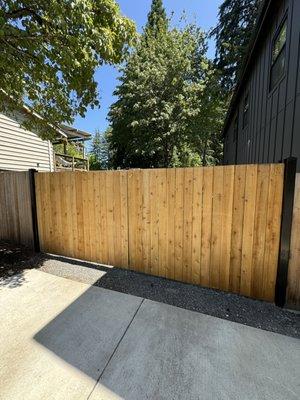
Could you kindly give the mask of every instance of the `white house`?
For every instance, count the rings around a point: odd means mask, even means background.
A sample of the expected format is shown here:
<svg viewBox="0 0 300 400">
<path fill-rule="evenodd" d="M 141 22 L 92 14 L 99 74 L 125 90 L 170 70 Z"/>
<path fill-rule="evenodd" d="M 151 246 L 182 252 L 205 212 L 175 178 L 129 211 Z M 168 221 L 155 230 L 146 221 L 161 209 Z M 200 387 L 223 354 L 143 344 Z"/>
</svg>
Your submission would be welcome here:
<svg viewBox="0 0 300 400">
<path fill-rule="evenodd" d="M 39 171 L 55 171 L 63 169 L 88 169 L 88 163 L 84 151 L 84 141 L 88 140 L 92 137 L 89 133 L 64 125 L 58 131 L 58 136 L 54 143 L 78 142 L 82 149 L 82 159 L 67 156 L 66 154 L 55 154 L 52 143 L 47 140 L 42 140 L 38 135 L 33 132 L 27 131 L 20 126 L 22 120 L 26 116 L 21 112 L 16 112 L 11 116 L 5 115 L 0 113 L 0 170 L 16 170 L 21 171 L 33 168 Z"/>
</svg>

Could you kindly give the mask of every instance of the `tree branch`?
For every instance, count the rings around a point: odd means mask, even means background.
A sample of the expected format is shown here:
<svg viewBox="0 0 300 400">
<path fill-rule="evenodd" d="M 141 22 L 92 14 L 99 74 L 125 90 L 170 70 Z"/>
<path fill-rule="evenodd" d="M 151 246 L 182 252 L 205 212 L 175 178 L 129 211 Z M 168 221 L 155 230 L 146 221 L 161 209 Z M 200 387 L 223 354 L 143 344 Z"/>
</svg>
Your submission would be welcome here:
<svg viewBox="0 0 300 400">
<path fill-rule="evenodd" d="M 11 19 L 19 19 L 24 17 L 29 16 L 33 17 L 40 25 L 43 25 L 44 21 L 44 20 L 40 15 L 39 16 L 35 10 L 25 7 L 26 8 L 21 8 L 16 10 L 5 13 L 4 14 L 4 19 L 7 21 Z"/>
</svg>

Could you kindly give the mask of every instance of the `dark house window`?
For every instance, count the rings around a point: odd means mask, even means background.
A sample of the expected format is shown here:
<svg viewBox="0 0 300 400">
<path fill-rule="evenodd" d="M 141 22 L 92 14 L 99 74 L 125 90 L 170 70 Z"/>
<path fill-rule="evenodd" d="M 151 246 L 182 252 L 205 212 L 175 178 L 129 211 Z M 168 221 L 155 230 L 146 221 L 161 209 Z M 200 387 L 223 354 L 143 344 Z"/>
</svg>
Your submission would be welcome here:
<svg viewBox="0 0 300 400">
<path fill-rule="evenodd" d="M 238 133 L 238 113 L 235 117 L 234 121 L 233 132 L 233 141 L 235 142 L 237 141 Z"/>
<path fill-rule="evenodd" d="M 244 100 L 243 113 L 243 128 L 244 128 L 248 125 L 249 119 L 249 93 L 247 93 Z"/>
<path fill-rule="evenodd" d="M 287 20 L 285 19 L 275 37 L 273 41 L 272 48 L 271 62 L 270 81 L 270 90 L 272 90 L 283 76 L 285 71 L 286 57 L 286 46 L 287 24 Z"/>
</svg>

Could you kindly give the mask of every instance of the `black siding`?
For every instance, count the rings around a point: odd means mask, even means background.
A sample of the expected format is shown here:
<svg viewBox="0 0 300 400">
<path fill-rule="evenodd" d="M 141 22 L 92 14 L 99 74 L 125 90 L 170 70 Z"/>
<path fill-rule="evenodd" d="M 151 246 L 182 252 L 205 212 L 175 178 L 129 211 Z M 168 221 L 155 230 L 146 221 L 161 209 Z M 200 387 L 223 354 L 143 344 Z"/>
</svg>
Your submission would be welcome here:
<svg viewBox="0 0 300 400">
<path fill-rule="evenodd" d="M 261 37 L 253 54 L 247 77 L 244 81 L 236 103 L 230 116 L 229 123 L 224 132 L 224 164 L 230 164 L 265 163 L 281 161 L 290 156 L 294 156 L 298 158 L 297 170 L 300 171 L 300 48 L 300 0 L 283 0 L 274 1 L 262 31 Z M 269 89 L 271 54 L 272 41 L 285 16 L 287 16 L 286 69 L 285 75 L 270 93 Z M 244 130 L 242 124 L 244 99 L 248 91 L 250 100 L 249 123 Z M 234 119 L 237 112 L 239 113 L 238 136 L 237 142 L 234 142 L 233 133 Z"/>
</svg>

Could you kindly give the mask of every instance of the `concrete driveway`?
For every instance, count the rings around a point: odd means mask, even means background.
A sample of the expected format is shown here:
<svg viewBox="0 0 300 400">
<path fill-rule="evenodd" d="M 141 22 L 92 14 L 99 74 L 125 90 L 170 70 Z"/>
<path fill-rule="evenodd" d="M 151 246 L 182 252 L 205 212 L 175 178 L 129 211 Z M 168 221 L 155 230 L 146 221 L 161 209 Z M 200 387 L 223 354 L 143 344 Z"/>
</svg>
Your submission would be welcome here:
<svg viewBox="0 0 300 400">
<path fill-rule="evenodd" d="M 58 277 L 32 269 L 21 276 L 15 276 L 4 282 L 0 288 L 0 313 L 1 329 L 0 352 L 0 399 L 26 400 L 43 399 L 76 399 L 177 400 L 189 399 L 218 400 L 298 400 L 300 396 L 300 344 L 299 340 L 159 303 Z"/>
</svg>

